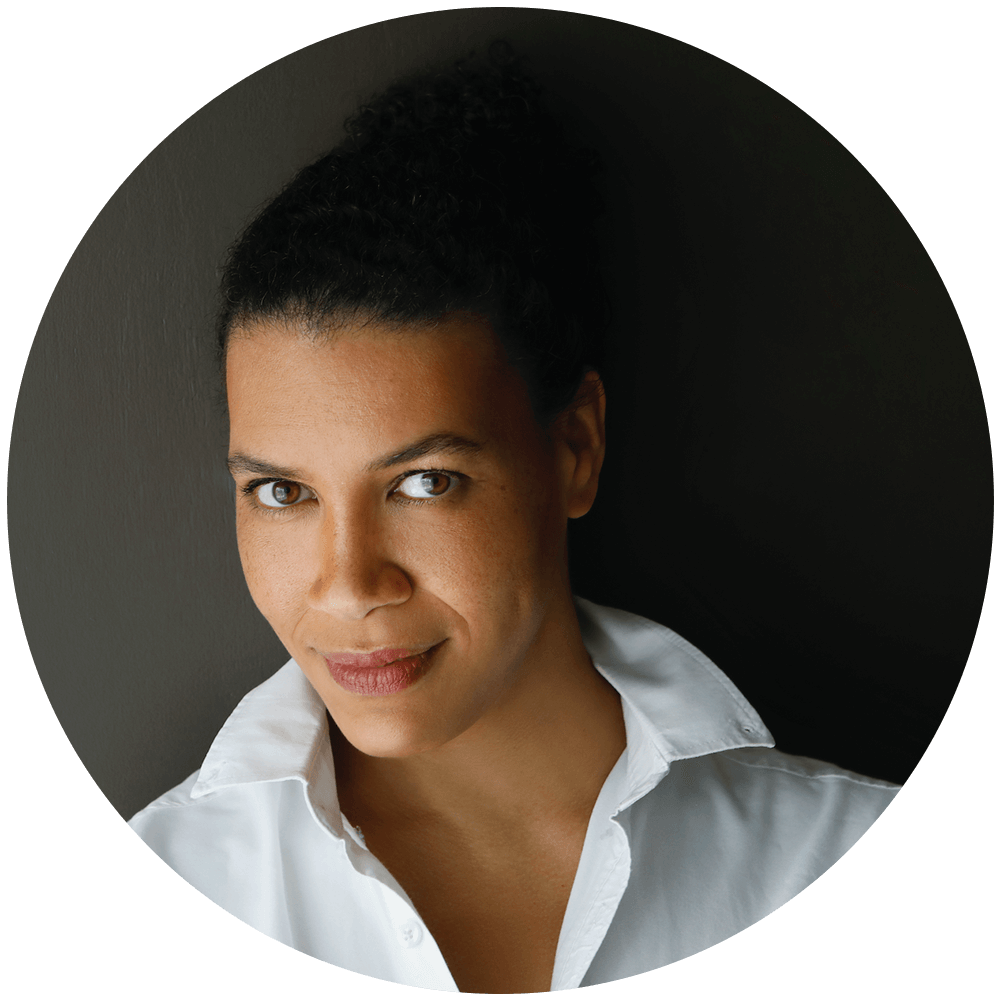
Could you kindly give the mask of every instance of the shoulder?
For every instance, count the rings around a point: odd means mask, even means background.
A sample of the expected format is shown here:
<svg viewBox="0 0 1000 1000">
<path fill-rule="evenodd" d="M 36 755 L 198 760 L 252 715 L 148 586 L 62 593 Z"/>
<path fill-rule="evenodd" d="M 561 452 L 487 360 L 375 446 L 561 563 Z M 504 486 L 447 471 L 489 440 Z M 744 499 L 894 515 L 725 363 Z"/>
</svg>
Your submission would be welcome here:
<svg viewBox="0 0 1000 1000">
<path fill-rule="evenodd" d="M 224 851 L 228 855 L 240 852 L 258 840 L 265 829 L 279 825 L 284 810 L 282 801 L 285 783 L 269 783 L 226 787 L 204 794 L 195 792 L 200 772 L 195 772 L 184 781 L 152 802 L 129 820 L 129 825 L 151 849 L 178 872 L 191 880 L 192 868 L 203 869 L 208 855 Z"/>
<path fill-rule="evenodd" d="M 132 817 L 128 822 L 131 827 L 137 831 L 149 825 L 159 815 L 166 811 L 173 809 L 181 809 L 191 806 L 195 800 L 191 799 L 191 792 L 199 777 L 200 771 L 195 771 L 187 779 L 154 800 Z"/>
<path fill-rule="evenodd" d="M 197 770 L 185 780 L 153 801 L 129 820 L 128 824 L 157 855 L 190 881 L 188 869 L 192 852 L 197 851 L 199 842 L 206 842 L 205 835 L 218 829 L 221 824 L 214 815 L 210 796 L 208 800 L 192 798 L 191 793 L 199 778 Z"/>
<path fill-rule="evenodd" d="M 227 911 L 272 937 L 314 954 L 311 935 L 329 927 L 330 917 L 328 902 L 331 894 L 352 898 L 354 874 L 342 843 L 338 851 L 328 829 L 315 819 L 305 784 L 296 778 L 219 786 L 206 790 L 196 773 L 132 817 L 128 824 L 157 856 L 184 880 Z M 302 888 L 314 885 L 324 886 L 322 895 Z"/>
<path fill-rule="evenodd" d="M 891 802 L 899 786 L 809 758 L 787 754 L 772 748 L 739 748 L 675 763 L 675 778 L 688 788 L 687 794 L 712 801 L 721 812 L 734 818 L 734 829 L 743 829 L 753 840 L 756 835 L 787 843 L 791 838 L 817 846 L 824 843 L 836 856 L 857 840 Z"/>
<path fill-rule="evenodd" d="M 878 778 L 874 778 L 810 757 L 801 757 L 770 747 L 742 747 L 724 751 L 716 755 L 722 765 L 734 773 L 742 774 L 750 786 L 786 788 L 805 794 L 845 794 L 865 797 L 888 804 L 902 786 Z"/>
<path fill-rule="evenodd" d="M 674 761 L 654 793 L 637 803 L 630 822 L 659 864 L 669 862 L 685 872 L 693 893 L 713 884 L 723 899 L 737 893 L 763 894 L 768 910 L 780 905 L 811 882 L 852 847 L 891 802 L 898 786 L 829 764 L 767 748 L 740 748 Z"/>
<path fill-rule="evenodd" d="M 295 781 L 266 782 L 223 787 L 202 794 L 197 788 L 199 773 L 193 775 L 134 815 L 128 823 L 149 848 L 177 874 L 216 903 L 257 928 L 280 937 L 275 914 L 268 908 L 267 899 L 281 898 L 282 844 L 286 831 L 293 831 L 291 848 L 310 858 L 316 853 L 313 843 L 306 843 L 315 824 L 309 824 L 301 784 Z M 254 879 L 247 879 L 247 872 L 255 873 Z"/>
</svg>

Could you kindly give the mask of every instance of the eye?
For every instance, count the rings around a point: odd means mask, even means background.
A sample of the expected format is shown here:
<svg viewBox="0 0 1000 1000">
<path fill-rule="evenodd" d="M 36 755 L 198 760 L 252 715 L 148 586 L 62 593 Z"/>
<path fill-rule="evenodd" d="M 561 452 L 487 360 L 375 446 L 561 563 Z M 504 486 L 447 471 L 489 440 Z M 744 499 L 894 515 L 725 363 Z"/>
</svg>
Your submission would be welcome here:
<svg viewBox="0 0 1000 1000">
<path fill-rule="evenodd" d="M 275 508 L 289 507 L 316 496 L 307 487 L 293 481 L 281 480 L 264 483 L 252 488 L 252 492 L 256 500 L 264 507 Z"/>
<path fill-rule="evenodd" d="M 443 495 L 453 488 L 458 482 L 458 477 L 448 473 L 440 472 L 422 472 L 407 476 L 396 486 L 396 491 L 411 499 L 432 499 Z"/>
</svg>

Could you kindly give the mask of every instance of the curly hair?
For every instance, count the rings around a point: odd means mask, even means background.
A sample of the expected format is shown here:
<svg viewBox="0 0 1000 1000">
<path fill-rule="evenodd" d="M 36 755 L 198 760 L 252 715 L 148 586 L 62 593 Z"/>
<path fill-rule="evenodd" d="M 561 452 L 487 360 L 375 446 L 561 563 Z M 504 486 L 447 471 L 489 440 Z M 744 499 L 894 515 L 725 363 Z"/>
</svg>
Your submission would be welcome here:
<svg viewBox="0 0 1000 1000">
<path fill-rule="evenodd" d="M 546 424 L 572 401 L 587 370 L 597 368 L 607 309 L 597 261 L 595 221 L 604 208 L 595 181 L 600 168 L 595 153 L 570 146 L 559 123 L 542 107 L 539 88 L 506 43 L 493 43 L 485 60 L 472 55 L 451 66 L 395 84 L 360 108 L 345 123 L 346 137 L 336 148 L 305 168 L 252 220 L 229 251 L 221 282 L 223 303 L 217 327 L 223 364 L 229 333 L 256 320 L 298 320 L 319 329 L 358 319 L 403 323 L 434 319 L 456 310 L 472 311 L 487 318 L 527 383 L 537 419 Z"/>
</svg>

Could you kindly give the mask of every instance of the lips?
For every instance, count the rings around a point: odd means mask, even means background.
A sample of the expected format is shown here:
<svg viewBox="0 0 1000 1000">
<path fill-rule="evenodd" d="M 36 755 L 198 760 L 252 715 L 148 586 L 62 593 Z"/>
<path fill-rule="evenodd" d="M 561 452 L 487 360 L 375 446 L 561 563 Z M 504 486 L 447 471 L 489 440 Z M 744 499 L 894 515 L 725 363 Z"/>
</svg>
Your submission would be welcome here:
<svg viewBox="0 0 1000 1000">
<path fill-rule="evenodd" d="M 335 654 L 326 657 L 327 663 L 332 668 L 355 670 L 371 669 L 381 667 L 393 662 L 419 654 L 414 654 L 407 648 L 399 649 L 384 649 L 369 653 L 361 654 Z"/>
<path fill-rule="evenodd" d="M 399 692 L 409 687 L 428 671 L 433 656 L 444 643 L 440 643 L 413 654 L 412 648 L 388 648 L 361 654 L 336 653 L 324 656 L 331 677 L 339 686 L 352 693 L 370 696 L 383 696 Z"/>
</svg>

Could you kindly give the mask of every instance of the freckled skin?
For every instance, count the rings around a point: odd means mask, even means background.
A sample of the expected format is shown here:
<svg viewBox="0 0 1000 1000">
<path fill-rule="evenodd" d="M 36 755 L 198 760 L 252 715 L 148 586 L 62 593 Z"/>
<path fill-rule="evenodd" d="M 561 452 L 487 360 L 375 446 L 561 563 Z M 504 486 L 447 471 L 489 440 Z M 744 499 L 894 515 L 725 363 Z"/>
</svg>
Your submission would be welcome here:
<svg viewBox="0 0 1000 1000">
<path fill-rule="evenodd" d="M 474 320 L 457 318 L 431 328 L 346 330 L 331 339 L 310 339 L 288 326 L 260 327 L 232 339 L 227 359 L 232 449 L 303 472 L 302 481 L 318 497 L 273 515 L 240 498 L 237 509 L 238 541 L 246 577 L 255 602 L 318 691 L 343 734 L 363 752 L 386 757 L 418 753 L 453 739 L 480 719 L 524 673 L 542 668 L 561 632 L 574 627 L 565 562 L 565 524 L 572 505 L 578 506 L 567 459 L 534 421 L 522 378 L 507 364 L 491 332 Z M 446 640 L 425 678 L 398 695 L 373 700 L 344 691 L 331 680 L 322 653 L 431 645 Z M 402 468 L 365 472 L 366 463 L 434 432 L 451 432 L 484 444 L 481 454 L 425 456 L 412 465 L 454 471 L 466 477 L 443 498 L 408 505 L 387 497 Z"/>
<path fill-rule="evenodd" d="M 593 503 L 604 449 L 602 394 L 591 392 L 546 430 L 535 421 L 522 377 L 508 364 L 488 324 L 455 313 L 431 325 L 392 329 L 367 325 L 312 339 L 294 326 L 262 323 L 235 333 L 226 356 L 232 452 L 266 462 L 303 487 L 301 502 L 273 513 L 242 491 L 261 477 L 236 469 L 238 542 L 247 582 L 257 605 L 324 701 L 336 726 L 332 738 L 340 805 L 348 820 L 364 830 L 367 845 L 402 885 L 436 941 L 462 992 L 535 992 L 549 989 L 561 924 L 596 796 L 626 744 L 620 700 L 590 663 L 575 614 L 566 564 L 566 519 L 584 515 Z M 441 642 L 425 673 L 407 688 L 376 696 L 353 692 L 335 683 L 323 655 L 390 649 L 425 649 Z M 430 453 L 404 465 L 378 469 L 372 464 L 434 434 L 457 435 L 482 445 L 476 453 Z M 405 502 L 398 489 L 403 475 L 432 470 L 453 475 L 453 487 L 433 499 Z"/>
</svg>

